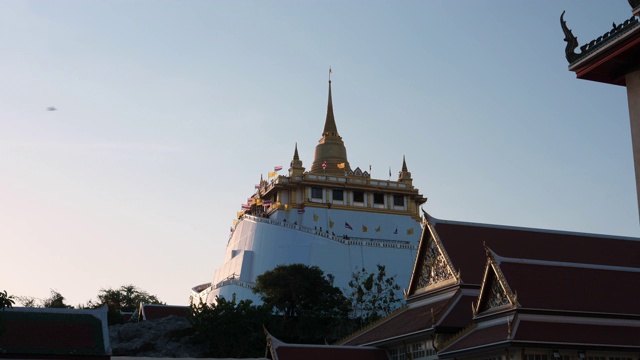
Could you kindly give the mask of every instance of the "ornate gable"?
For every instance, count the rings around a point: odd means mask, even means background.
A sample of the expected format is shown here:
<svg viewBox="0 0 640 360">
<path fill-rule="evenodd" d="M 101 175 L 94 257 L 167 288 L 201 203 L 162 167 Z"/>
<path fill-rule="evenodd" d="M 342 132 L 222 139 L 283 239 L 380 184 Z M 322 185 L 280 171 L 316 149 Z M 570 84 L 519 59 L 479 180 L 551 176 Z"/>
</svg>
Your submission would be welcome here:
<svg viewBox="0 0 640 360">
<path fill-rule="evenodd" d="M 407 296 L 411 295 L 421 290 L 432 286 L 456 283 L 460 283 L 460 277 L 459 272 L 456 272 L 450 259 L 446 252 L 442 243 L 429 219 L 429 215 L 425 212 L 424 215 L 426 223 L 424 227 L 413 272 L 408 291 Z"/>
<path fill-rule="evenodd" d="M 473 305 L 473 310 L 474 316 L 486 311 L 503 307 L 507 308 L 519 306 L 517 299 L 517 294 L 511 290 L 501 270 L 495 253 L 485 245 L 485 249 L 488 257 L 483 280 L 479 296 L 477 303 Z"/>
</svg>

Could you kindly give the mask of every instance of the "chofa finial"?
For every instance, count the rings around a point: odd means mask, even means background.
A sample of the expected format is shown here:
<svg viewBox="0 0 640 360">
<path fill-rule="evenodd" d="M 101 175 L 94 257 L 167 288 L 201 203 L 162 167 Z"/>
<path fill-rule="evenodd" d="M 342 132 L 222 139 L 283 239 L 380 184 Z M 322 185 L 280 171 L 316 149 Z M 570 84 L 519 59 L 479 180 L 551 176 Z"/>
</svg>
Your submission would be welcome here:
<svg viewBox="0 0 640 360">
<path fill-rule="evenodd" d="M 568 62 L 571 63 L 580 57 L 580 54 L 576 54 L 575 50 L 579 45 L 577 37 L 573 36 L 571 29 L 567 28 L 566 22 L 563 17 L 564 17 L 565 11 L 563 11 L 560 18 L 561 26 L 565 36 L 564 40 L 567 44 L 565 50 L 565 55 Z"/>
</svg>

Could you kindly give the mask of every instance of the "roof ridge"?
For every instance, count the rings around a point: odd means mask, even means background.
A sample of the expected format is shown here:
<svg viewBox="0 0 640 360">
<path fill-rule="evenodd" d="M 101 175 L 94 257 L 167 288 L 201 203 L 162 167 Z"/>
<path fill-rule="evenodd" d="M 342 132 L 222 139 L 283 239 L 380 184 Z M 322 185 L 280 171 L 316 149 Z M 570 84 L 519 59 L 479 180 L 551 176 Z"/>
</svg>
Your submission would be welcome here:
<svg viewBox="0 0 640 360">
<path fill-rule="evenodd" d="M 498 256 L 501 263 L 505 262 L 510 263 L 518 263 L 535 265 L 568 267 L 590 269 L 605 270 L 627 272 L 635 272 L 640 273 L 640 267 L 629 267 L 610 265 L 587 263 L 582 263 L 562 261 L 545 260 L 522 258 L 504 257 Z"/>
<path fill-rule="evenodd" d="M 493 228 L 511 230 L 528 231 L 540 233 L 550 233 L 564 235 L 596 237 L 600 238 L 621 240 L 630 241 L 640 241 L 640 237 L 634 237 L 628 236 L 593 233 L 563 230 L 536 228 L 523 226 L 507 225 L 482 223 L 454 220 L 441 219 L 430 216 L 434 225 L 441 224 L 445 224 L 465 226 L 474 226 L 488 228 Z"/>
</svg>

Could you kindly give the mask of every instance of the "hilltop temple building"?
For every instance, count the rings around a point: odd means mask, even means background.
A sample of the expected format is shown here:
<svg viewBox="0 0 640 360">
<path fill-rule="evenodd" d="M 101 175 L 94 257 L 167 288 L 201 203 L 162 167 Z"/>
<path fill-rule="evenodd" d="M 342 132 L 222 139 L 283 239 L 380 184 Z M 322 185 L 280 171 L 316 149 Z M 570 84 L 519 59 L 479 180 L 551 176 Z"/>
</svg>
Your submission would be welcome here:
<svg viewBox="0 0 640 360">
<path fill-rule="evenodd" d="M 377 265 L 384 265 L 388 276 L 396 276 L 397 284 L 408 284 L 422 229 L 420 206 L 428 200 L 416 189 L 404 158 L 397 180 L 372 179 L 369 172 L 357 166 L 354 170 L 348 160 L 346 148 L 337 128 L 332 104 L 331 83 L 330 79 L 326 117 L 321 137 L 316 147 L 310 170 L 306 171 L 295 147 L 288 174 L 280 176 L 281 166 L 276 166 L 267 181 L 261 178 L 239 213 L 228 242 L 223 265 L 214 272 L 212 282 L 194 287 L 192 297 L 211 303 L 219 296 L 229 299 L 235 295 L 238 300 L 249 299 L 259 303 L 259 297 L 252 292 L 256 277 L 280 265 L 298 263 L 320 267 L 325 273 L 335 276 L 334 285 L 346 290 L 353 273 L 363 268 L 370 272 L 377 270 Z"/>
<path fill-rule="evenodd" d="M 353 359 L 426 360 L 445 359 L 468 360 L 640 360 L 640 239 L 635 238 L 463 222 L 438 219 L 424 212 L 422 236 L 406 293 L 406 305 L 388 316 L 333 345 L 286 344 L 266 333 L 270 358 L 275 360 L 345 358 Z M 595 40 L 581 47 L 582 53 L 574 54 L 578 43 L 561 16 L 561 24 L 568 43 L 566 53 L 570 68 L 580 78 L 627 86 L 637 175 L 640 174 L 640 79 L 640 0 L 629 0 L 634 15 Z"/>
</svg>

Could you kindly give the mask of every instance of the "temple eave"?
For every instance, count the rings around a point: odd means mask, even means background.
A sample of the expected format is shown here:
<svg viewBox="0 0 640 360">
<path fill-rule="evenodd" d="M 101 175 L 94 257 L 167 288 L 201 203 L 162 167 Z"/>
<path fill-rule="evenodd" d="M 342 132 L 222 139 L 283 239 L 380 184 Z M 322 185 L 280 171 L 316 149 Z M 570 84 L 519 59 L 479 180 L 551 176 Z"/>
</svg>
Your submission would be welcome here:
<svg viewBox="0 0 640 360">
<path fill-rule="evenodd" d="M 569 70 L 575 72 L 577 78 L 616 85 L 622 86 L 626 86 L 625 74 L 637 68 L 640 63 L 640 37 L 631 36 L 640 31 L 640 26 L 624 36 L 613 41 L 580 57 L 569 66 Z"/>
</svg>

